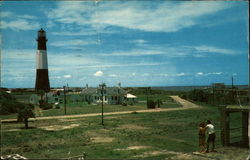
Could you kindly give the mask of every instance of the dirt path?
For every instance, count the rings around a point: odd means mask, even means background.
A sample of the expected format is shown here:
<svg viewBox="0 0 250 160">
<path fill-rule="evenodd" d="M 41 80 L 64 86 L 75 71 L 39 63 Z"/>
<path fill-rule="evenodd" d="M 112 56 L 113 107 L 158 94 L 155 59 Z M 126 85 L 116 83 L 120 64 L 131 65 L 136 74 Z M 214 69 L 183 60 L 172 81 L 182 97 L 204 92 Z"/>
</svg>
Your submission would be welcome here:
<svg viewBox="0 0 250 160">
<path fill-rule="evenodd" d="M 104 113 L 104 115 L 112 115 L 129 114 L 135 112 L 139 113 L 154 112 L 164 112 L 171 111 L 182 110 L 199 107 L 199 106 L 195 104 L 183 99 L 178 96 L 169 96 L 172 98 L 176 101 L 180 103 L 182 106 L 183 107 L 175 108 L 164 108 L 150 109 L 144 110 L 130 111 L 112 112 Z M 40 120 L 57 119 L 62 119 L 73 118 L 90 117 L 97 116 L 101 116 L 101 113 L 89 113 L 91 114 L 86 114 L 70 115 L 54 116 L 44 117 L 30 118 L 29 120 Z M 17 120 L 15 119 L 4 119 L 6 120 L 1 120 L 1 122 L 14 122 Z"/>
<path fill-rule="evenodd" d="M 184 107 L 190 108 L 194 108 L 199 107 L 199 106 L 193 103 L 191 103 L 191 102 L 181 98 L 178 96 L 170 96 L 171 98 L 178 102 Z"/>
</svg>

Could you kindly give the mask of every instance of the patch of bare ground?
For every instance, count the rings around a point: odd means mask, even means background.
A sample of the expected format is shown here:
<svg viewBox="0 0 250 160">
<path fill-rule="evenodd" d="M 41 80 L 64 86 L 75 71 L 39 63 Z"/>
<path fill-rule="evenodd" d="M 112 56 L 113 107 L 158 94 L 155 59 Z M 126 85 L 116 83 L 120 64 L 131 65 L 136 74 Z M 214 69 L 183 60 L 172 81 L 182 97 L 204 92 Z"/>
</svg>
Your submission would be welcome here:
<svg viewBox="0 0 250 160">
<path fill-rule="evenodd" d="M 110 130 L 102 128 L 103 129 L 94 130 L 90 130 L 85 132 L 85 134 L 91 137 L 92 136 L 98 136 L 106 134 L 110 132 Z"/>
<path fill-rule="evenodd" d="M 172 151 L 163 150 L 161 151 L 149 151 L 145 152 L 142 154 L 134 156 L 136 158 L 144 158 L 154 156 L 162 155 L 166 154 L 164 155 L 171 154 L 176 154 L 176 153 Z"/>
<path fill-rule="evenodd" d="M 39 128 L 49 131 L 58 131 L 63 130 L 70 129 L 80 126 L 79 124 L 70 124 L 68 125 L 52 125 L 48 126 L 40 127 Z"/>
<path fill-rule="evenodd" d="M 168 158 L 168 160 L 211 160 L 211 158 L 206 157 L 198 156 L 187 154 L 180 154 L 176 155 L 172 157 Z"/>
<path fill-rule="evenodd" d="M 116 116 L 109 116 L 105 117 L 105 119 L 120 119 L 122 117 Z"/>
<path fill-rule="evenodd" d="M 124 124 L 126 125 L 122 125 L 117 128 L 120 129 L 126 129 L 139 130 L 143 130 L 150 129 L 150 128 L 137 125 L 129 124 Z"/>
<path fill-rule="evenodd" d="M 121 149 L 119 148 L 114 150 L 119 151 L 132 150 L 136 150 L 147 149 L 151 147 L 152 146 L 132 146 L 125 148 Z"/>
<path fill-rule="evenodd" d="M 96 143 L 109 143 L 113 141 L 114 139 L 115 138 L 107 137 L 93 137 L 89 140 L 91 140 L 91 142 Z"/>
<path fill-rule="evenodd" d="M 80 119 L 57 119 L 61 122 L 69 122 L 78 121 Z"/>
<path fill-rule="evenodd" d="M 171 151 L 165 150 L 161 150 L 159 151 L 149 151 L 145 152 L 142 154 L 134 156 L 136 158 L 143 158 L 156 156 L 163 155 L 174 155 L 171 157 L 166 159 L 173 160 L 209 160 L 208 158 L 204 157 L 202 157 L 186 153 Z"/>
<path fill-rule="evenodd" d="M 10 132 L 21 131 L 21 129 L 11 129 L 7 130 L 2 130 L 5 132 Z"/>
</svg>

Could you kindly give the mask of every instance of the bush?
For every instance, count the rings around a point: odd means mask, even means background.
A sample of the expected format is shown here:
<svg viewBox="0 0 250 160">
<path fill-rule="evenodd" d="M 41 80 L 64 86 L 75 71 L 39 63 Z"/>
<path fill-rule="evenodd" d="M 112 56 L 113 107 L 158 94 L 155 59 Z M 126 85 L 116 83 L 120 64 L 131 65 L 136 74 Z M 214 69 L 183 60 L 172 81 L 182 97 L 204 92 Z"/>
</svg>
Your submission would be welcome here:
<svg viewBox="0 0 250 160">
<path fill-rule="evenodd" d="M 147 107 L 148 109 L 152 109 L 156 108 L 156 103 L 152 100 L 148 100 L 147 103 Z"/>
<path fill-rule="evenodd" d="M 0 115 L 4 115 L 12 113 L 17 113 L 19 106 L 23 104 L 19 102 L 10 94 L 1 89 L 0 90 Z"/>
<path fill-rule="evenodd" d="M 53 105 L 44 101 L 45 100 L 40 100 L 39 103 L 39 107 L 44 110 L 50 109 L 53 108 Z"/>
</svg>

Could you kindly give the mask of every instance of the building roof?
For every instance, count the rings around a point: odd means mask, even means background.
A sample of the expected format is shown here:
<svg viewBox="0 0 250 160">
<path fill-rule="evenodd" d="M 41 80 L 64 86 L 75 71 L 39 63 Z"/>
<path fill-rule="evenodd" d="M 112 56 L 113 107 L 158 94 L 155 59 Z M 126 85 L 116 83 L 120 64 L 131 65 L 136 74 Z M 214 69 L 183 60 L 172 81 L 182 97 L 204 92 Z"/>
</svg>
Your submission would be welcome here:
<svg viewBox="0 0 250 160">
<path fill-rule="evenodd" d="M 106 94 L 111 95 L 122 95 L 120 94 L 124 95 L 128 93 L 122 88 L 118 87 L 106 87 L 105 90 L 106 90 Z M 97 90 L 102 90 L 99 88 L 86 88 L 82 90 L 82 94 L 86 94 L 90 95 L 98 93 L 97 92 Z"/>
<path fill-rule="evenodd" d="M 126 98 L 137 98 L 137 96 L 127 93 L 129 94 L 125 95 Z"/>
<path fill-rule="evenodd" d="M 98 88 L 86 88 L 82 90 L 82 94 L 91 94 L 89 95 L 94 94 L 95 94 L 97 89 Z"/>
</svg>

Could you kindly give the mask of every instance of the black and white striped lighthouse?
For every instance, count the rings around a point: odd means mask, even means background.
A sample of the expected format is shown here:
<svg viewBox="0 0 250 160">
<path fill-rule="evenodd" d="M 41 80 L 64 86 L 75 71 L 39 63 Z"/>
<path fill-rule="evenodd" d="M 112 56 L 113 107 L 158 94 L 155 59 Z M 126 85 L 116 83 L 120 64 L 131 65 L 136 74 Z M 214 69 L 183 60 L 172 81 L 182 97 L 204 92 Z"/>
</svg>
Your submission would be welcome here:
<svg viewBox="0 0 250 160">
<path fill-rule="evenodd" d="M 47 52 L 46 41 L 47 43 L 46 34 L 46 33 L 42 28 L 38 31 L 37 44 L 36 62 L 36 79 L 35 90 L 37 91 L 42 90 L 46 92 L 49 92 L 50 90 L 50 86 L 48 72 Z"/>
</svg>

